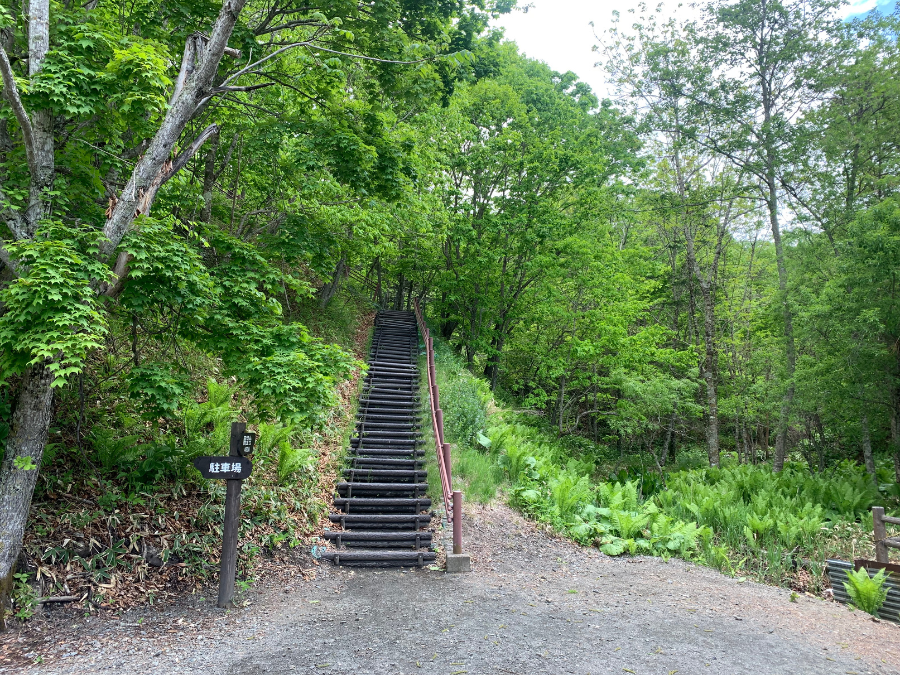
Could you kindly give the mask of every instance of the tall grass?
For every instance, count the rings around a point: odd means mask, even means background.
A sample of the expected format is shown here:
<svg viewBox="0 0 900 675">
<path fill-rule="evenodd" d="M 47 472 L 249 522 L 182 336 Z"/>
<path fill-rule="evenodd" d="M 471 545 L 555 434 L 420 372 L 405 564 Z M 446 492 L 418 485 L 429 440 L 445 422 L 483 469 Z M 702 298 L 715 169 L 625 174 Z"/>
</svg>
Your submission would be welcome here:
<svg viewBox="0 0 900 675">
<path fill-rule="evenodd" d="M 436 341 L 435 345 L 440 404 L 444 414 L 445 440 L 450 443 L 452 460 L 451 469 L 453 488 L 463 492 L 466 500 L 477 503 L 487 503 L 494 499 L 504 480 L 504 474 L 499 464 L 496 452 L 478 442 L 478 437 L 484 430 L 488 417 L 488 409 L 492 401 L 489 387 L 466 370 L 460 358 L 443 342 Z M 423 378 L 421 396 L 425 406 L 426 467 L 428 471 L 429 494 L 436 504 L 442 499 L 439 471 L 428 411 L 427 379 Z M 425 359 L 421 358 L 420 371 L 425 373 Z"/>
</svg>

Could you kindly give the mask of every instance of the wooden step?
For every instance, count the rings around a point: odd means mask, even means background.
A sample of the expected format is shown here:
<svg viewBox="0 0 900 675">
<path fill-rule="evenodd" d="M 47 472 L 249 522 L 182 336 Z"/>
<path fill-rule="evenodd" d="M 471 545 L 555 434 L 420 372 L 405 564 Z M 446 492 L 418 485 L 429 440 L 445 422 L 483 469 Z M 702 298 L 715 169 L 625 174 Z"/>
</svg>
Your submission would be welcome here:
<svg viewBox="0 0 900 675">
<path fill-rule="evenodd" d="M 411 512 L 416 513 L 427 511 L 431 508 L 432 503 L 431 499 L 425 498 L 346 498 L 338 497 L 334 499 L 334 506 L 342 511 L 346 513 L 351 513 L 358 512 L 357 509 L 369 509 L 373 508 L 392 509 L 409 509 Z"/>
<path fill-rule="evenodd" d="M 325 532 L 323 536 L 326 540 L 330 541 L 338 547 L 344 546 L 351 548 L 369 547 L 374 548 L 429 548 L 432 544 L 432 533 L 428 531 L 395 531 L 388 530 L 366 531 L 353 531 L 331 530 Z"/>
<path fill-rule="evenodd" d="M 342 470 L 342 475 L 348 478 L 350 482 L 372 482 L 389 481 L 398 482 L 420 482 L 427 481 L 427 472 L 423 470 L 409 469 L 383 469 L 361 468 L 352 468 Z"/>
<path fill-rule="evenodd" d="M 335 488 L 342 497 L 348 497 L 364 495 L 369 496 L 381 495 L 388 496 L 411 496 L 415 497 L 424 496 L 428 487 L 428 483 L 377 483 L 355 482 L 339 482 Z"/>
<path fill-rule="evenodd" d="M 336 565 L 347 566 L 374 567 L 390 567 L 401 566 L 422 567 L 435 561 L 436 553 L 428 551 L 407 551 L 387 550 L 383 551 L 365 550 L 363 551 L 337 551 L 323 553 L 322 558 L 333 561 Z"/>
<path fill-rule="evenodd" d="M 355 513 L 333 513 L 328 516 L 331 522 L 340 524 L 343 529 L 408 529 L 417 530 L 428 525 L 432 519 L 432 514 L 401 514 L 393 513 L 389 514 Z"/>
</svg>

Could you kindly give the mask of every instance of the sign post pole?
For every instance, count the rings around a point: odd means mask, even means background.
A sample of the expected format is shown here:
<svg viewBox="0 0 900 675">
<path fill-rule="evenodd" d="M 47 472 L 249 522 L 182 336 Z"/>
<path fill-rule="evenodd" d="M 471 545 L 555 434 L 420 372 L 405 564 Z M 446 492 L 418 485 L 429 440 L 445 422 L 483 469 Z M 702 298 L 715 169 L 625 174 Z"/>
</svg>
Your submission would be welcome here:
<svg viewBox="0 0 900 675">
<path fill-rule="evenodd" d="M 242 480 L 238 479 L 227 479 L 226 484 L 226 495 L 223 534 L 223 542 L 220 571 L 220 579 L 217 606 L 224 609 L 234 598 L 234 591 L 237 556 L 237 544 L 240 519 L 240 499 Z M 240 447 L 246 428 L 246 424 L 241 422 L 233 422 L 231 428 L 229 457 L 240 457 Z"/>
</svg>

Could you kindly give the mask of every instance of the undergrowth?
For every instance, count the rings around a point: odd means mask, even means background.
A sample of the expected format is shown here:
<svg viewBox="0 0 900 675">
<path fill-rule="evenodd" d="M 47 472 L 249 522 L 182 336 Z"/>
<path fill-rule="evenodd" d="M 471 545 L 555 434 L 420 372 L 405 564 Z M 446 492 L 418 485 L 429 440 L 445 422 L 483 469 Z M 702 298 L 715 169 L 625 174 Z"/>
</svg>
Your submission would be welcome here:
<svg viewBox="0 0 900 675">
<path fill-rule="evenodd" d="M 438 375 L 447 436 L 453 446 L 454 487 L 463 490 L 468 501 L 488 502 L 501 491 L 505 500 L 528 516 L 546 524 L 584 545 L 595 546 L 608 555 L 648 554 L 666 557 L 677 556 L 711 566 L 733 576 L 744 576 L 801 590 L 819 591 L 824 581 L 824 562 L 828 557 L 849 558 L 872 555 L 869 513 L 889 496 L 891 467 L 886 462 L 878 467 L 881 491 L 860 466 L 846 460 L 825 474 L 812 475 L 802 462 L 787 462 L 783 471 L 775 475 L 768 464 L 742 465 L 725 455 L 722 468 L 708 468 L 704 453 L 683 450 L 664 475 L 634 461 L 622 461 L 621 454 L 582 438 L 562 437 L 524 415 L 497 409 L 485 383 L 469 373 L 457 355 L 444 342 L 436 342 Z M 450 411 L 463 412 L 454 419 Z"/>
<path fill-rule="evenodd" d="M 333 405 L 315 429 L 287 424 L 261 415 L 254 401 L 235 379 L 222 381 L 217 361 L 197 351 L 182 351 L 184 386 L 163 391 L 170 398 L 165 415 L 148 414 L 146 402 L 122 387 L 115 374 L 135 357 L 123 340 L 124 349 L 102 359 L 95 358 L 82 386 L 60 389 L 50 441 L 46 449 L 18 567 L 13 600 L 15 616 L 23 621 L 32 615 L 41 596 L 75 596 L 77 610 L 119 609 L 171 599 L 182 593 L 197 591 L 218 576 L 225 489 L 224 481 L 205 481 L 191 464 L 196 456 L 228 454 L 231 422 L 246 419 L 258 435 L 251 476 L 243 482 L 238 557 L 238 584 L 249 584 L 270 559 L 293 559 L 296 548 L 314 533 L 328 509 L 323 497 L 320 450 L 327 445 L 336 447 L 352 427 L 352 414 L 347 405 Z M 355 346 L 353 338 L 367 309 L 351 298 L 342 300 L 318 322 L 320 331 L 347 346 Z"/>
</svg>

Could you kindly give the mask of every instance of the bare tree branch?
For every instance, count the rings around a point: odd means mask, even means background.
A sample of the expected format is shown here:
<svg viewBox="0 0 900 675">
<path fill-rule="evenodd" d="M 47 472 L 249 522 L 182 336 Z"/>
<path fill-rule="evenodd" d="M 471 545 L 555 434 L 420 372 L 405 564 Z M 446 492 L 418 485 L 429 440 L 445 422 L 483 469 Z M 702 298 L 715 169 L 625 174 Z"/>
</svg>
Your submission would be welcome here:
<svg viewBox="0 0 900 675">
<path fill-rule="evenodd" d="M 22 103 L 15 81 L 13 71 L 5 49 L 0 44 L 0 75 L 3 81 L 3 95 L 12 108 L 21 129 L 25 147 L 26 155 L 32 180 L 37 180 L 38 174 L 38 161 L 36 156 L 33 130 L 30 118 Z"/>
<path fill-rule="evenodd" d="M 148 148 L 135 167 L 129 180 L 112 209 L 103 230 L 105 240 L 101 245 L 99 255 L 108 259 L 128 231 L 137 213 L 148 212 L 165 175 L 174 167 L 174 162 L 168 166 L 172 150 L 201 103 L 207 96 L 237 19 L 247 0 L 224 0 L 221 10 L 212 30 L 201 59 L 192 76 L 186 78 L 183 88 L 174 99 L 159 129 L 153 138 Z"/>
<path fill-rule="evenodd" d="M 187 163 L 210 137 L 219 133 L 219 129 L 218 125 L 214 123 L 205 128 L 191 144 L 177 156 L 168 172 L 163 175 L 162 184 L 166 182 L 170 179 L 187 164 Z"/>
<path fill-rule="evenodd" d="M 267 82 L 255 85 L 239 86 L 216 87 L 209 94 L 213 95 L 221 93 L 253 91 L 275 85 L 275 82 Z"/>
</svg>

